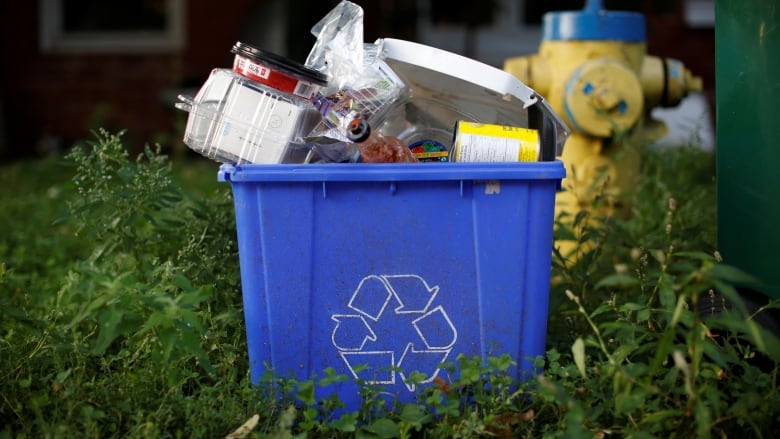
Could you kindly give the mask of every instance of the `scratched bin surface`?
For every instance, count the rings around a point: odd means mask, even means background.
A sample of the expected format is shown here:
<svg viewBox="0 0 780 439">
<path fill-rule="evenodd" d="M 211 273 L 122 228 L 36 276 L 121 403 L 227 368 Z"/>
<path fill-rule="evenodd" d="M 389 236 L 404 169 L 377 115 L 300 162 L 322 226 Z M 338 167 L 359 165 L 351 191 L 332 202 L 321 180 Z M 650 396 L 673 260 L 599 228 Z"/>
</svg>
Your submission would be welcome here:
<svg viewBox="0 0 780 439">
<path fill-rule="evenodd" d="M 565 173 L 561 161 L 536 163 L 436 164 L 222 165 L 219 180 L 231 182 L 234 199 L 251 378 L 256 383 L 268 366 L 278 375 L 302 380 L 324 376 L 324 369 L 332 367 L 337 373 L 378 385 L 386 394 L 408 403 L 437 377 L 447 381 L 454 379 L 440 365 L 461 355 L 486 357 L 509 354 L 519 365 L 510 372 L 522 380 L 533 372 L 533 357 L 543 354 L 547 319 L 555 194 Z M 362 403 L 354 380 L 318 390 L 318 398 L 335 392 L 348 408 L 357 410 Z M 405 380 L 413 370 L 425 374 L 426 379 L 416 387 Z"/>
</svg>

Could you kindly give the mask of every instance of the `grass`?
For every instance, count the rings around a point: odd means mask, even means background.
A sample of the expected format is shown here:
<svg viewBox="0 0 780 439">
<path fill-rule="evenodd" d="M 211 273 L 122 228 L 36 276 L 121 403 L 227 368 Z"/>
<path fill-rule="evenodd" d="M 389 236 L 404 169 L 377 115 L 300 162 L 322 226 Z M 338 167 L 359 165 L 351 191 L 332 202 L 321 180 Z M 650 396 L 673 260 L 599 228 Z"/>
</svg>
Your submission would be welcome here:
<svg viewBox="0 0 780 439">
<path fill-rule="evenodd" d="M 575 236 L 594 250 L 573 262 L 555 258 L 546 356 L 536 359 L 545 372 L 530 383 L 517 383 L 504 372 L 517 360 L 500 355 L 487 361 L 461 357 L 446 366 L 461 371 L 453 380 L 421 391 L 417 403 L 385 407 L 367 385 L 365 406 L 357 413 L 337 413 L 338 400 L 315 401 L 314 388 L 347 378 L 327 370 L 316 380 L 300 382 L 267 378 L 254 388 L 249 381 L 232 201 L 229 186 L 215 182 L 216 163 L 200 160 L 170 160 L 150 150 L 137 159 L 128 155 L 119 135 L 99 131 L 93 140 L 62 157 L 20 162 L 0 168 L 0 374 L 0 437 L 224 437 L 235 431 L 234 437 L 635 437 L 775 437 L 780 430 L 779 345 L 778 337 L 764 330 L 738 306 L 721 317 L 706 319 L 694 310 L 715 291 L 738 300 L 734 286 L 745 275 L 719 261 L 716 244 L 714 157 L 692 146 L 661 150 L 642 148 L 642 180 L 634 195 L 634 213 L 630 219 L 600 218 L 575 235 L 562 224 L 559 232 Z M 274 388 L 287 389 L 288 400 L 278 401 L 265 391 Z"/>
</svg>

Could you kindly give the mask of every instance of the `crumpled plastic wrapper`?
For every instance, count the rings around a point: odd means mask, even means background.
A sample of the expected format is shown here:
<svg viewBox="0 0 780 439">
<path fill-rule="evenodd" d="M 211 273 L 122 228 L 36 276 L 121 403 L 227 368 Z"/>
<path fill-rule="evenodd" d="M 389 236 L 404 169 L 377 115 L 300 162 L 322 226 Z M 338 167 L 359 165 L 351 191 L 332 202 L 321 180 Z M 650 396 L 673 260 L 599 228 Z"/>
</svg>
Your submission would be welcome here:
<svg viewBox="0 0 780 439">
<path fill-rule="evenodd" d="M 311 28 L 311 32 L 317 39 L 310 52 L 305 62 L 306 66 L 324 73 L 329 77 L 328 85 L 321 91 L 325 95 L 330 95 L 340 90 L 347 84 L 354 87 L 358 85 L 355 80 L 361 81 L 361 75 L 363 67 L 363 54 L 364 36 L 363 27 L 364 13 L 361 7 L 349 1 L 343 0 Z"/>
<path fill-rule="evenodd" d="M 323 121 L 312 133 L 312 137 L 328 137 L 340 140 L 346 140 L 346 126 L 355 118 L 365 119 L 370 122 L 378 117 L 394 103 L 402 93 L 404 84 L 386 63 L 377 56 L 377 45 L 364 42 L 363 25 L 364 12 L 361 7 L 347 0 L 343 0 L 314 26 L 311 31 L 317 39 L 304 65 L 328 75 L 328 83 L 314 100 L 314 104 L 323 115 Z"/>
</svg>

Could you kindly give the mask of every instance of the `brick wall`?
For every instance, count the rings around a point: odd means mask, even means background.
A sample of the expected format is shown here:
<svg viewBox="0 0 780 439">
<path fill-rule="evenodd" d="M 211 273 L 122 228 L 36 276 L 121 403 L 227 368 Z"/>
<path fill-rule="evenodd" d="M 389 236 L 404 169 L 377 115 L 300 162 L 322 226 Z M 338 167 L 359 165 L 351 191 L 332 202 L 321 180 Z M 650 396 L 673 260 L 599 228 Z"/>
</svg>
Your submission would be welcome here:
<svg viewBox="0 0 780 439">
<path fill-rule="evenodd" d="M 126 140 L 137 151 L 163 134 L 170 135 L 187 115 L 173 107 L 176 90 L 183 86 L 199 86 L 213 67 L 228 66 L 232 59 L 229 49 L 237 39 L 249 6 L 258 3 L 250 0 L 232 0 L 228 9 L 223 2 L 211 0 L 186 1 L 186 16 L 185 47 L 182 51 L 156 54 L 69 54 L 41 53 L 38 41 L 38 1 L 2 2 L 0 9 L 0 55 L 3 59 L 0 77 L 0 97 L 5 115 L 4 151 L 0 147 L 0 154 L 6 158 L 36 154 L 36 149 L 47 149 L 58 143 L 63 148 L 91 136 L 90 129 L 104 127 L 112 130 L 127 129 Z"/>
<path fill-rule="evenodd" d="M 703 93 L 707 98 L 714 115 L 715 95 L 715 34 L 713 28 L 696 29 L 688 27 L 684 22 L 681 9 L 677 14 L 653 15 L 646 15 L 648 32 L 647 39 L 647 48 L 649 54 L 681 60 L 693 74 L 701 77 L 703 82 Z"/>
</svg>

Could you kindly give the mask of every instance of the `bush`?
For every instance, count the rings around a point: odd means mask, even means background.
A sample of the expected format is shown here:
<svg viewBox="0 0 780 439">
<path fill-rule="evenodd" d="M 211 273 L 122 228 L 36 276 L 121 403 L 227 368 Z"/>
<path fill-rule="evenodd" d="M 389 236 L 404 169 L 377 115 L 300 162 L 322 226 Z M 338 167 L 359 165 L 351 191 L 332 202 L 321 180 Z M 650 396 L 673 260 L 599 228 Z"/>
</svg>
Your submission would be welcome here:
<svg viewBox="0 0 780 439">
<path fill-rule="evenodd" d="M 482 360 L 462 356 L 444 366 L 458 377 L 420 391 L 417 403 L 390 407 L 374 395 L 379 390 L 364 384 L 365 405 L 358 413 L 341 413 L 337 399 L 315 400 L 314 388 L 348 378 L 327 370 L 307 383 L 265 378 L 255 387 L 249 381 L 232 202 L 229 186 L 204 184 L 215 179 L 213 163 L 193 177 L 192 165 L 178 169 L 150 147 L 138 158 L 130 159 L 119 134 L 98 131 L 94 140 L 76 148 L 63 161 L 50 159 L 4 167 L 0 173 L 3 233 L 0 251 L 0 437 L 60 436 L 193 437 L 296 437 L 676 437 L 776 436 L 780 422 L 778 383 L 780 344 L 776 335 L 764 330 L 740 303 L 735 286 L 745 275 L 719 261 L 715 243 L 714 157 L 695 148 L 643 149 L 643 180 L 635 195 L 632 219 L 598 218 L 578 233 L 579 239 L 594 250 L 573 261 L 555 257 L 547 355 L 536 360 L 545 372 L 534 381 L 519 384 L 504 373 L 516 360 L 503 356 Z M 706 319 L 696 310 L 717 291 L 737 304 L 721 316 Z M 288 399 L 274 397 L 281 389 Z"/>
</svg>

